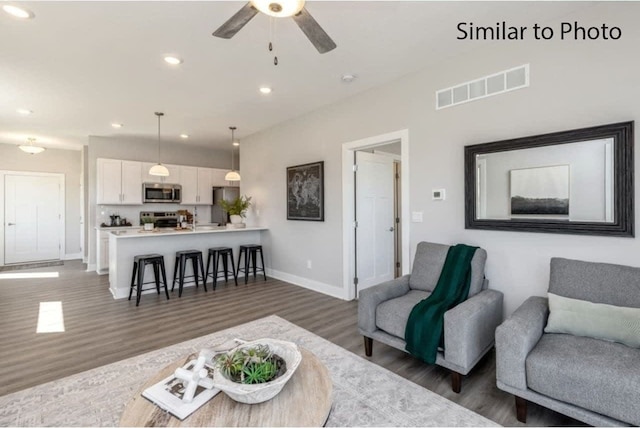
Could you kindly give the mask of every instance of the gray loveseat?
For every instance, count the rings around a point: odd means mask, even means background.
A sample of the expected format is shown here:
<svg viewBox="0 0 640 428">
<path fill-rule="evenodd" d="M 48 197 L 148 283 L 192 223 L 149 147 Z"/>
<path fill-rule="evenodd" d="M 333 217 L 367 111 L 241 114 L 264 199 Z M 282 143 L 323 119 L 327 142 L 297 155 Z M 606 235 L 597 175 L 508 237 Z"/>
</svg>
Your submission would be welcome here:
<svg viewBox="0 0 640 428">
<path fill-rule="evenodd" d="M 519 421 L 526 422 L 526 406 L 527 400 L 595 426 L 616 425 L 640 425 L 640 349 L 614 342 L 569 334 L 544 333 L 549 314 L 548 299 L 541 297 L 530 297 L 496 330 L 496 353 L 497 387 L 516 396 L 516 412 Z M 626 266 L 553 258 L 551 262 L 549 293 L 569 298 L 610 305 L 640 308 L 640 269 Z"/>
<path fill-rule="evenodd" d="M 358 310 L 358 322 L 359 332 L 364 336 L 366 356 L 371 356 L 373 339 L 401 350 L 405 351 L 404 331 L 412 308 L 419 302 L 429 296 L 437 284 L 449 247 L 441 244 L 422 242 L 418 244 L 411 274 L 361 291 L 359 295 Z M 452 370 L 452 387 L 455 392 L 460 392 L 462 376 L 467 374 L 475 365 L 493 346 L 495 329 L 502 321 L 503 294 L 497 291 L 486 289 L 488 282 L 484 277 L 484 268 L 487 255 L 486 251 L 480 248 L 476 251 L 472 260 L 472 275 L 468 299 L 444 314 L 444 349 L 438 351 L 436 364 Z"/>
</svg>

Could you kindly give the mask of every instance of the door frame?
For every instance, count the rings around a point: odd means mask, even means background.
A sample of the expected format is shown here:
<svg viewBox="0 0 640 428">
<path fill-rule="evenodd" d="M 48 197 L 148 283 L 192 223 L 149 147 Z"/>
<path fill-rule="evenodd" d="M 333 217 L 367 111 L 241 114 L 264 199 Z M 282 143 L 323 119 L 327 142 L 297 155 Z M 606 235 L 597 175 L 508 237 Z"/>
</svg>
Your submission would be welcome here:
<svg viewBox="0 0 640 428">
<path fill-rule="evenodd" d="M 5 175 L 42 176 L 56 177 L 59 179 L 60 191 L 59 197 L 60 219 L 60 229 L 59 260 L 64 260 L 66 235 L 65 226 L 66 222 L 65 215 L 66 208 L 65 203 L 65 174 L 61 173 L 32 172 L 28 171 L 20 171 L 0 170 L 0 221 L 2 225 L 0 229 L 0 266 L 5 266 L 5 205 Z"/>
<path fill-rule="evenodd" d="M 402 275 L 410 273 L 410 244 L 409 240 L 410 232 L 409 190 L 409 132 L 407 128 L 401 130 L 344 143 L 342 147 L 342 194 L 343 216 L 343 286 L 347 293 L 347 297 L 350 301 L 356 297 L 355 288 L 353 281 L 355 274 L 355 241 L 354 230 L 355 212 L 354 208 L 355 202 L 355 184 L 353 164 L 355 151 L 371 148 L 400 141 L 401 145 L 401 193 L 402 203 L 401 212 L 402 242 Z"/>
</svg>

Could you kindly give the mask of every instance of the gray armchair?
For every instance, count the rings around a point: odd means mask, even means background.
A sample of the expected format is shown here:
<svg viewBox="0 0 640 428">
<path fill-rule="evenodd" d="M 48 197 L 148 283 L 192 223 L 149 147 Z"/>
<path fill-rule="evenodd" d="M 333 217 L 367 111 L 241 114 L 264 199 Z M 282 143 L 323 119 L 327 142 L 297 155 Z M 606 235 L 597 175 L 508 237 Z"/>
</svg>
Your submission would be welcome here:
<svg viewBox="0 0 640 428">
<path fill-rule="evenodd" d="M 358 323 L 359 331 L 364 337 L 366 355 L 371 357 L 373 339 L 401 350 L 405 351 L 404 331 L 410 312 L 417 303 L 429 296 L 437 284 L 449 247 L 441 244 L 422 242 L 418 244 L 411 274 L 361 291 L 359 295 L 358 310 Z M 502 311 L 503 295 L 498 291 L 486 289 L 488 282 L 484 278 L 484 268 L 487 255 L 485 250 L 479 248 L 475 253 L 471 263 L 472 273 L 468 299 L 445 313 L 444 318 L 444 349 L 439 349 L 435 363 L 452 371 L 452 388 L 456 393 L 460 392 L 462 379 L 493 346 L 495 329 L 502 322 Z"/>
<path fill-rule="evenodd" d="M 498 388 L 515 395 L 517 420 L 526 422 L 526 403 L 530 401 L 594 426 L 640 425 L 640 349 L 630 347 L 620 343 L 569 334 L 544 333 L 549 314 L 548 298 L 530 296 L 496 331 L 496 375 Z M 611 305 L 640 308 L 640 268 L 557 258 L 551 258 L 549 292 L 564 297 Z"/>
</svg>

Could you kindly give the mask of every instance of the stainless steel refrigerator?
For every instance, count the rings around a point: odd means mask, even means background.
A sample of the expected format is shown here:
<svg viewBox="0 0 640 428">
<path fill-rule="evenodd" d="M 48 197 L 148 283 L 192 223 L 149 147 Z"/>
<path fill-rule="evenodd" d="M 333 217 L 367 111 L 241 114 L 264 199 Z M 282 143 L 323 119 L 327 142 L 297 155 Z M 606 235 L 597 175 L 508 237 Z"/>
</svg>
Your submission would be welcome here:
<svg viewBox="0 0 640 428">
<path fill-rule="evenodd" d="M 226 201 L 230 202 L 239 197 L 239 187 L 222 187 L 218 188 L 213 188 L 213 205 L 211 211 L 211 223 L 218 223 L 221 225 L 226 225 L 229 221 L 228 215 L 222 208 L 219 203 L 223 198 Z"/>
</svg>

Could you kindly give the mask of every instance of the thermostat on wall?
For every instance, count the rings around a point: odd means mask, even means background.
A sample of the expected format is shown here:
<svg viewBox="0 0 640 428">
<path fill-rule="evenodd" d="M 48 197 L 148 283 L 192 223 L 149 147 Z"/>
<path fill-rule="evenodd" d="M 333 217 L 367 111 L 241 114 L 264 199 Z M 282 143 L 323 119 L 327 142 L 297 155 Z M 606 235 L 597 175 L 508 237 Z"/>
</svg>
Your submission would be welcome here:
<svg viewBox="0 0 640 428">
<path fill-rule="evenodd" d="M 444 200 L 445 198 L 445 189 L 432 189 L 432 199 L 435 200 Z"/>
</svg>

